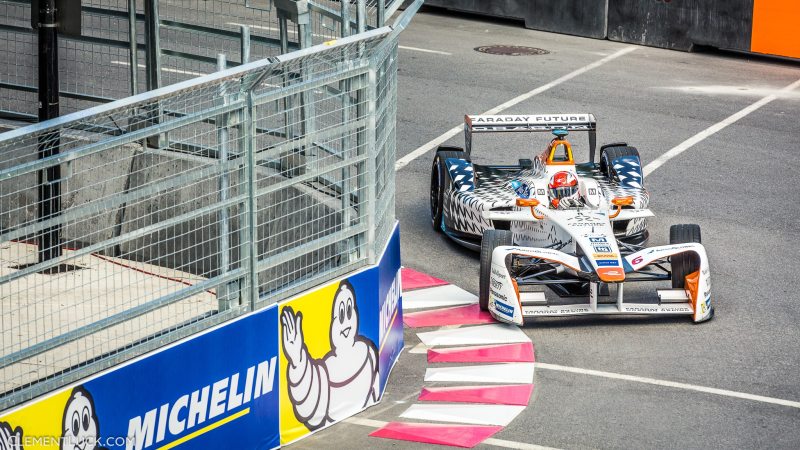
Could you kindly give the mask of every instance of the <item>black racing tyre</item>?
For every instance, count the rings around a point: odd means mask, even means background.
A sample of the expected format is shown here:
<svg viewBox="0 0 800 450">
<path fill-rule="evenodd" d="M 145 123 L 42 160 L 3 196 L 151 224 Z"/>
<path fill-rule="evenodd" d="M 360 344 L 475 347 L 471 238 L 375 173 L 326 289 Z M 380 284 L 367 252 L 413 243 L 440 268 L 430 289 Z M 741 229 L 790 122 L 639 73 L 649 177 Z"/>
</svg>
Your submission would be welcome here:
<svg viewBox="0 0 800 450">
<path fill-rule="evenodd" d="M 492 253 L 496 247 L 513 245 L 512 232 L 507 230 L 497 230 L 491 229 L 484 231 L 482 238 L 480 256 L 479 297 L 479 301 L 480 309 L 484 311 L 488 310 L 490 288 Z"/>
<path fill-rule="evenodd" d="M 619 179 L 615 172 L 611 163 L 617 158 L 625 156 L 635 156 L 641 163 L 641 159 L 638 151 L 635 147 L 624 145 L 617 145 L 615 146 L 609 146 L 601 148 L 600 157 L 600 171 L 604 176 L 610 180 L 619 181 Z"/>
<path fill-rule="evenodd" d="M 695 254 L 689 253 L 682 253 L 671 257 L 670 259 L 672 274 L 672 287 L 675 289 L 681 289 L 685 287 L 685 277 L 690 274 L 698 270 L 700 266 L 699 258 Z M 697 243 L 701 243 L 701 233 L 700 226 L 696 224 L 679 224 L 670 226 L 670 244 Z"/>
<path fill-rule="evenodd" d="M 430 206 L 431 222 L 435 231 L 442 231 L 444 193 L 446 189 L 447 178 L 447 169 L 445 163 L 446 159 L 450 158 L 469 159 L 464 151 L 456 147 L 450 147 L 440 146 L 437 150 L 431 169 L 430 194 Z"/>
</svg>

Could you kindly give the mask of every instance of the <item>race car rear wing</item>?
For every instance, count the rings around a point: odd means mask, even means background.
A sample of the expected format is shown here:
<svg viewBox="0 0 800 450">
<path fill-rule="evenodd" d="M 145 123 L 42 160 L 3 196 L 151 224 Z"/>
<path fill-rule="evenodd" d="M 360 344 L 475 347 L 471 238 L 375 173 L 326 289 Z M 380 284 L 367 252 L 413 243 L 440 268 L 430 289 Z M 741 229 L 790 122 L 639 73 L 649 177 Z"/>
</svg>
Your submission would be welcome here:
<svg viewBox="0 0 800 450">
<path fill-rule="evenodd" d="M 588 131 L 590 144 L 590 160 L 593 162 L 596 144 L 596 120 L 592 114 L 530 114 L 528 115 L 466 115 L 464 127 L 465 135 L 465 151 L 470 155 L 472 144 L 472 134 L 477 133 L 504 132 L 546 132 L 558 129 L 564 129 L 570 131 Z"/>
</svg>

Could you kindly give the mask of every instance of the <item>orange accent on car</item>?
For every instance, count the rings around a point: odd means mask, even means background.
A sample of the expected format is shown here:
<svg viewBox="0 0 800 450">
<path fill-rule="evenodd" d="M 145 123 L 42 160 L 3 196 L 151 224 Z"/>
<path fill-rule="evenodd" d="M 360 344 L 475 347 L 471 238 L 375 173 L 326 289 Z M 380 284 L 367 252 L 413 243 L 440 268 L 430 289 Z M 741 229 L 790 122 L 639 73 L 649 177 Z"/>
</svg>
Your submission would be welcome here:
<svg viewBox="0 0 800 450">
<path fill-rule="evenodd" d="M 511 281 L 515 291 L 518 302 L 519 303 L 520 302 L 520 298 L 519 287 L 517 282 L 512 276 Z"/>
<path fill-rule="evenodd" d="M 632 196 L 626 196 L 622 197 L 617 197 L 613 199 L 612 199 L 611 203 L 617 206 L 629 206 L 633 204 L 634 200 Z"/>
<path fill-rule="evenodd" d="M 535 212 L 535 207 L 539 206 L 540 202 L 536 199 L 532 199 L 516 198 L 516 206 L 521 207 L 530 207 L 531 213 L 533 217 L 540 220 L 544 218 L 544 216 L 540 215 Z"/>
<path fill-rule="evenodd" d="M 596 271 L 600 280 L 604 282 L 621 282 L 625 280 L 625 275 L 624 271 L 620 268 L 609 268 L 598 268 Z"/>
<path fill-rule="evenodd" d="M 699 271 L 695 271 L 685 276 L 685 288 L 689 293 L 691 301 L 695 311 L 697 310 L 699 277 L 700 276 Z"/>
<path fill-rule="evenodd" d="M 540 203 L 537 199 L 533 199 L 517 198 L 516 201 L 516 206 L 521 207 L 535 207 L 539 205 Z"/>
<path fill-rule="evenodd" d="M 547 157 L 545 163 L 548 165 L 574 165 L 574 162 L 572 150 L 570 142 L 565 139 L 555 138 L 550 143 L 546 152 L 548 156 Z M 564 145 L 566 153 L 566 161 L 554 161 L 555 153 L 559 145 Z"/>
<path fill-rule="evenodd" d="M 616 211 L 608 215 L 610 219 L 616 218 L 621 212 L 623 206 L 629 206 L 633 204 L 633 197 L 629 196 L 619 197 L 612 199 L 611 203 L 616 206 Z"/>
</svg>

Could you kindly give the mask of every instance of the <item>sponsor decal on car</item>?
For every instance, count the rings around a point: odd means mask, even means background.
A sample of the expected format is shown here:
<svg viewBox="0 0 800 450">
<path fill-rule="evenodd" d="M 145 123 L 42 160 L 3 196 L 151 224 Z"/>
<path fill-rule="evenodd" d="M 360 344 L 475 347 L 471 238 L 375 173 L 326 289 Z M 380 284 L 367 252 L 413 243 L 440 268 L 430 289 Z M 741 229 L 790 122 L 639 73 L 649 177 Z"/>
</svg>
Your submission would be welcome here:
<svg viewBox="0 0 800 450">
<path fill-rule="evenodd" d="M 594 244 L 595 243 L 606 243 L 608 242 L 606 237 L 589 237 L 589 241 Z"/>
<path fill-rule="evenodd" d="M 513 307 L 502 302 L 497 299 L 494 300 L 495 310 L 500 313 L 513 319 L 514 308 Z"/>
<path fill-rule="evenodd" d="M 611 259 L 615 260 L 615 262 L 618 257 L 618 254 L 614 253 L 594 253 L 593 256 L 596 259 L 602 259 L 606 260 Z"/>
<path fill-rule="evenodd" d="M 598 267 L 619 267 L 619 263 L 618 260 L 614 259 L 597 259 L 596 263 Z"/>
</svg>

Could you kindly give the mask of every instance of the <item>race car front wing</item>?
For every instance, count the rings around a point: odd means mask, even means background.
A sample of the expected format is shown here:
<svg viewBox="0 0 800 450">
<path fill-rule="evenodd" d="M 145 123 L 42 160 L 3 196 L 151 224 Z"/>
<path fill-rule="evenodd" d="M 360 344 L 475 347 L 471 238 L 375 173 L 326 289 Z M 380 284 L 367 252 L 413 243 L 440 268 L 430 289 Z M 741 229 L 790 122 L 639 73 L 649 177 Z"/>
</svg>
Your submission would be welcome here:
<svg viewBox="0 0 800 450">
<path fill-rule="evenodd" d="M 646 248 L 622 258 L 627 282 L 654 280 L 647 277 L 628 277 L 629 274 L 634 275 L 652 265 L 659 265 L 672 256 L 688 252 L 696 254 L 699 261 L 699 270 L 686 276 L 685 289 L 656 289 L 658 303 L 624 303 L 624 282 L 612 283 L 617 286 L 615 303 L 598 304 L 598 294 L 600 283 L 596 276 L 583 270 L 577 257 L 554 249 L 511 246 L 499 246 L 493 252 L 490 278 L 489 311 L 499 321 L 522 325 L 525 318 L 546 316 L 597 315 L 690 315 L 695 322 L 702 322 L 710 319 L 714 313 L 710 301 L 710 278 L 708 260 L 704 247 L 697 243 L 685 243 Z M 511 273 L 506 264 L 509 255 L 545 262 L 556 267 L 559 273 L 567 272 L 577 280 L 587 280 L 589 284 L 588 302 L 568 305 L 549 305 L 543 292 L 520 292 L 520 282 Z M 560 282 L 556 280 L 549 283 L 554 284 Z M 541 284 L 549 284 L 543 280 Z"/>
</svg>

